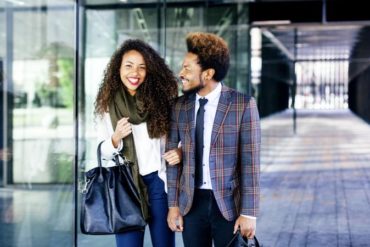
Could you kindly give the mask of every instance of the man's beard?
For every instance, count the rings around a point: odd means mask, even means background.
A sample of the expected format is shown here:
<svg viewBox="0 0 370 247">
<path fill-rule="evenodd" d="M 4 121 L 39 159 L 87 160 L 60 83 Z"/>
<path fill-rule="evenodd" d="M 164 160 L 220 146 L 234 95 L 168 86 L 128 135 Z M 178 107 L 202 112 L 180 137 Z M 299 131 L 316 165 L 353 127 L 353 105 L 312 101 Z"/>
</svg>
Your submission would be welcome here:
<svg viewBox="0 0 370 247">
<path fill-rule="evenodd" d="M 200 84 L 197 86 L 193 88 L 191 88 L 187 90 L 182 89 L 183 94 L 186 95 L 190 95 L 194 93 L 198 93 L 199 91 L 205 87 L 204 81 L 202 80 L 200 76 L 199 75 Z"/>
</svg>

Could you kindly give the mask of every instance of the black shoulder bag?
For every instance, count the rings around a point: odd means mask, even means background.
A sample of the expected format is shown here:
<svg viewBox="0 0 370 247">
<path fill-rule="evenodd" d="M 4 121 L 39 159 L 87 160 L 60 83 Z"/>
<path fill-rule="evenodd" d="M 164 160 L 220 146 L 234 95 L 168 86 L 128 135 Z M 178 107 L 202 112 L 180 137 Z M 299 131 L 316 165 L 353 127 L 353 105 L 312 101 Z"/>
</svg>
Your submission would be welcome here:
<svg viewBox="0 0 370 247">
<path fill-rule="evenodd" d="M 144 230 L 146 223 L 141 210 L 139 194 L 134 184 L 131 172 L 131 162 L 121 155 L 121 162 L 119 154 L 115 155 L 114 160 L 117 166 L 111 167 L 102 167 L 101 154 L 101 146 L 103 142 L 98 145 L 97 151 L 98 167 L 90 170 L 85 173 L 85 187 L 82 191 L 81 202 L 81 212 L 80 225 L 82 233 L 95 235 L 112 234 L 135 230 Z"/>
</svg>

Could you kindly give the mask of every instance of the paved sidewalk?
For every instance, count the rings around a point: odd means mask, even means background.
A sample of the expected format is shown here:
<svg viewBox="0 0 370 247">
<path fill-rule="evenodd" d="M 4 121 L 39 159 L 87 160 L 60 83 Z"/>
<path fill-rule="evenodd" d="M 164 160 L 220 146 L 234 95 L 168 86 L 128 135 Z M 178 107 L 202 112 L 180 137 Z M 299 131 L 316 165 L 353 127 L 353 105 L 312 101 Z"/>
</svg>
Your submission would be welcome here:
<svg viewBox="0 0 370 247">
<path fill-rule="evenodd" d="M 263 120 L 262 125 L 263 139 L 262 143 L 261 192 L 261 213 L 257 223 L 257 234 L 264 247 L 274 246 L 291 247 L 302 246 L 370 246 L 370 126 L 347 111 L 298 111 L 297 134 L 293 135 L 291 112 L 285 112 Z"/>
</svg>

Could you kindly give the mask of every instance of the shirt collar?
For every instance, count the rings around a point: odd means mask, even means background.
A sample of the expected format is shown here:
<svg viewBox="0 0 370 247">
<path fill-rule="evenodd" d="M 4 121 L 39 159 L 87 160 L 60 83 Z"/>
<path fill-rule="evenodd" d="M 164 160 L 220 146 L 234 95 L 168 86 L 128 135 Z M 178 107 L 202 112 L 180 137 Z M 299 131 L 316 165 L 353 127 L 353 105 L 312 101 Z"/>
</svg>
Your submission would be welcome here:
<svg viewBox="0 0 370 247">
<path fill-rule="evenodd" d="M 219 98 L 221 94 L 222 88 L 222 84 L 220 81 L 214 90 L 213 90 L 205 96 L 200 96 L 197 92 L 196 97 L 196 98 L 197 103 L 199 99 L 201 98 L 205 98 L 209 101 L 207 102 L 212 102 Z"/>
</svg>

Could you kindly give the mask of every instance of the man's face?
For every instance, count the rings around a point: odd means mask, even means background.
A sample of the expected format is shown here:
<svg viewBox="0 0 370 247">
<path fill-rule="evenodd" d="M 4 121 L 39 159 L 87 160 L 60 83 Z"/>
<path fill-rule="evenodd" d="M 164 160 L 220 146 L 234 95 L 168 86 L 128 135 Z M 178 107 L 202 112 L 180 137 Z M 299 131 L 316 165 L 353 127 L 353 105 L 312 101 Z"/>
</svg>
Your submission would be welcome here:
<svg viewBox="0 0 370 247">
<path fill-rule="evenodd" d="M 188 94 L 188 93 L 197 92 L 204 87 L 204 82 L 202 78 L 201 79 L 202 74 L 202 70 L 199 64 L 198 63 L 198 57 L 196 54 L 190 53 L 188 52 L 185 56 L 179 75 L 180 78 L 182 83 L 182 89 L 183 93 Z"/>
</svg>

